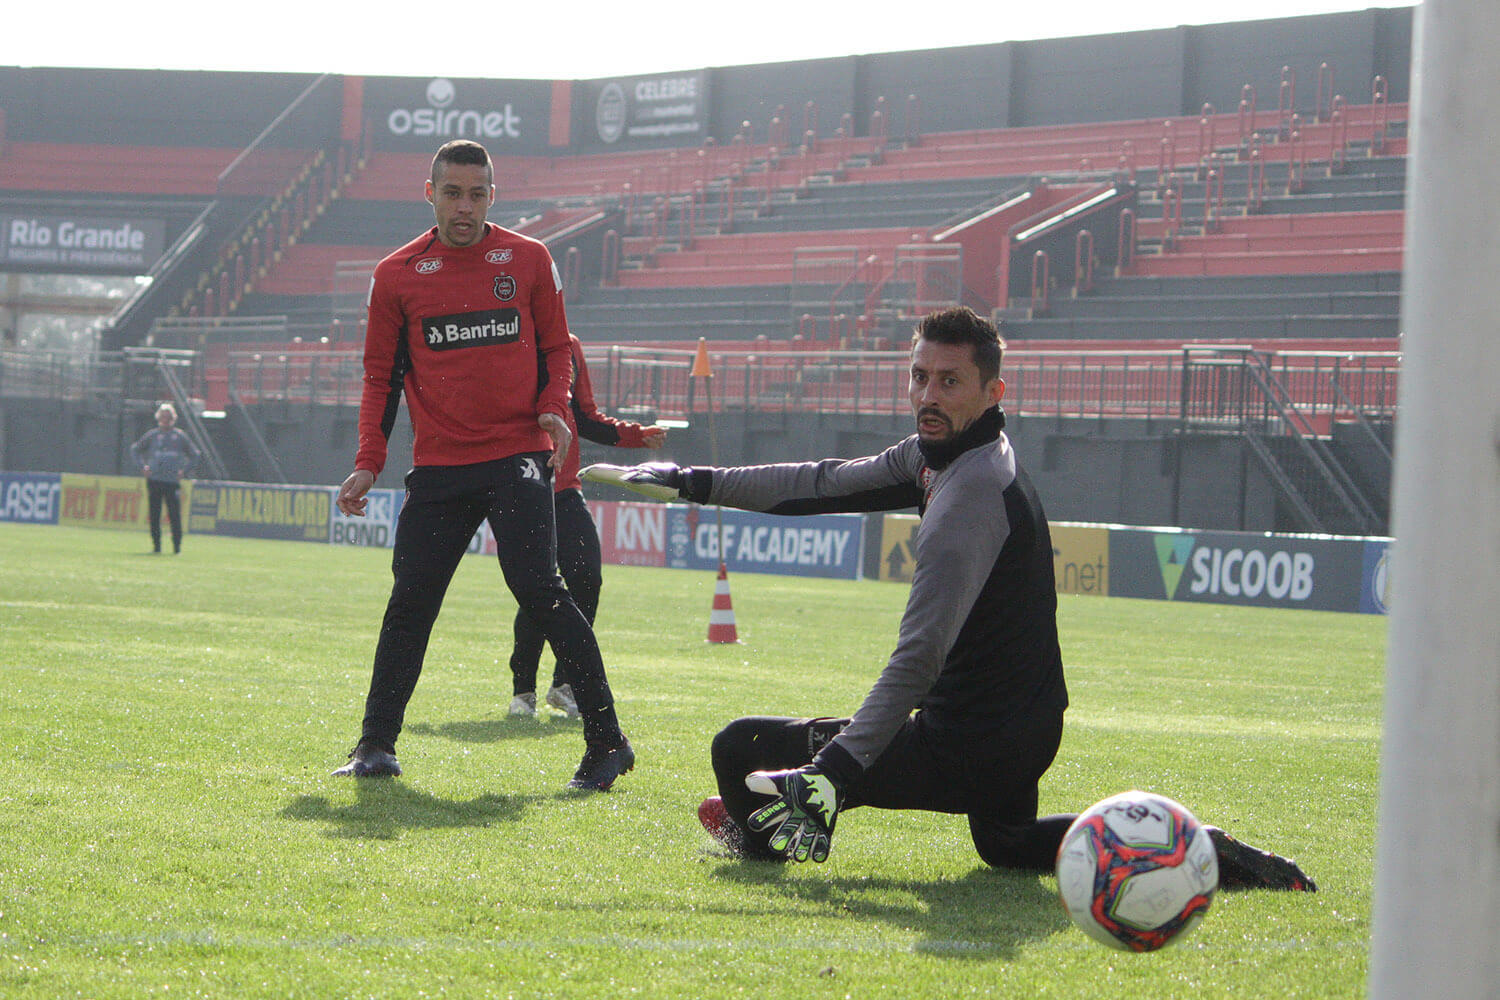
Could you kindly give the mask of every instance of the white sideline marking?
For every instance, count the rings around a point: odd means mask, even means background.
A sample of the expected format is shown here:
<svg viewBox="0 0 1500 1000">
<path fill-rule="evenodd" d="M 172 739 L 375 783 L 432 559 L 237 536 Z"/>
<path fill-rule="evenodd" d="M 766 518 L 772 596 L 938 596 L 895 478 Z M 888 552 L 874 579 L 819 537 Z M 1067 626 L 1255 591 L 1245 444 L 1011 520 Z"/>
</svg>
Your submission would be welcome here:
<svg viewBox="0 0 1500 1000">
<path fill-rule="evenodd" d="M 752 949 L 760 952 L 855 953 L 958 953 L 1013 952 L 1025 949 L 1099 950 L 1098 944 L 1067 930 L 1034 940 L 997 942 L 958 940 L 917 941 L 901 944 L 882 938 L 858 941 L 822 941 L 805 947 L 781 938 L 770 940 L 633 937 L 606 935 L 585 937 L 506 939 L 334 936 L 323 938 L 224 937 L 211 931 L 144 936 L 128 935 L 92 935 L 49 939 L 71 947 L 135 947 L 181 945 L 264 950 L 328 950 L 354 947 L 385 950 L 518 951 L 553 949 L 607 947 L 646 952 L 679 952 Z M 1365 942 L 1311 943 L 1293 939 L 1259 942 L 1252 947 L 1257 951 L 1339 951 L 1366 947 Z M 1191 943 L 1181 950 L 1207 946 Z"/>
</svg>

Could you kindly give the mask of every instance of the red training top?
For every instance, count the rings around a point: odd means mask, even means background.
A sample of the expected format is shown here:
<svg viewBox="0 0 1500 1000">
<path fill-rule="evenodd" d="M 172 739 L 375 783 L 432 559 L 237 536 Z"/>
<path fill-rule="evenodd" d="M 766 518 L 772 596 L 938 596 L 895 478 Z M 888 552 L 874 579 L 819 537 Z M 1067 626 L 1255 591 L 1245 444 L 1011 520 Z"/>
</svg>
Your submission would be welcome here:
<svg viewBox="0 0 1500 1000">
<path fill-rule="evenodd" d="M 554 480 L 555 493 L 582 486 L 578 475 L 580 464 L 579 436 L 597 443 L 625 448 L 645 448 L 644 425 L 607 416 L 598 410 L 593 394 L 591 380 L 585 363 L 582 344 L 576 336 L 569 334 L 573 369 L 572 402 L 567 418 L 573 440 L 565 461 Z"/>
<path fill-rule="evenodd" d="M 414 429 L 413 461 L 416 466 L 469 465 L 531 451 L 550 451 L 553 443 L 536 421 L 546 411 L 568 420 L 571 361 L 560 277 L 543 243 L 488 223 L 482 240 L 465 248 L 448 247 L 437 238 L 436 227 L 382 260 L 376 267 L 370 291 L 356 469 L 366 469 L 378 476 L 386 462 L 388 441 L 403 390 Z"/>
</svg>

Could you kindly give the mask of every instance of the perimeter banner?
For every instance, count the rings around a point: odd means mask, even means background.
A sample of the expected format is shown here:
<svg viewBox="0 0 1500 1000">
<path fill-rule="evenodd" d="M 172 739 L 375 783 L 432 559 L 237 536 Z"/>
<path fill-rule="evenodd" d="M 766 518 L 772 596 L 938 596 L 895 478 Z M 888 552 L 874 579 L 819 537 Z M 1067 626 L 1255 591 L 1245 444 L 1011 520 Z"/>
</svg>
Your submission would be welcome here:
<svg viewBox="0 0 1500 1000">
<path fill-rule="evenodd" d="M 64 473 L 60 477 L 60 504 L 56 523 L 61 525 L 135 530 L 146 530 L 148 509 L 146 484 L 144 477 L 98 476 Z M 185 481 L 180 484 L 180 496 L 184 511 L 188 511 L 194 489 L 193 482 Z"/>
<path fill-rule="evenodd" d="M 1394 543 L 1389 539 L 1369 539 L 1364 542 L 1364 554 L 1360 601 L 1358 610 L 1364 613 L 1388 614 L 1390 609 L 1389 598 L 1390 568 L 1394 552 Z"/>
<path fill-rule="evenodd" d="M 880 559 L 875 579 L 910 583 L 914 572 L 916 533 L 921 519 L 915 514 L 885 514 L 880 516 Z"/>
<path fill-rule="evenodd" d="M 1053 522 L 1049 527 L 1052 545 L 1056 589 L 1058 593 L 1103 596 L 1109 596 L 1111 531 L 1108 527 Z"/>
<path fill-rule="evenodd" d="M 666 566 L 666 506 L 658 503 L 611 501 L 589 501 L 588 506 L 600 538 L 602 562 L 613 565 Z"/>
<path fill-rule="evenodd" d="M 1359 610 L 1365 541 L 1361 539 L 1227 532 L 1200 532 L 1169 529 L 1144 530 L 1116 529 L 1109 534 L 1110 593 L 1117 596 L 1352 612 Z"/>
<path fill-rule="evenodd" d="M 330 502 L 329 541 L 334 545 L 393 548 L 396 524 L 404 499 L 405 491 L 398 489 L 372 489 L 366 495 L 367 503 L 365 517 L 348 517 L 339 511 L 336 504 Z"/>
<path fill-rule="evenodd" d="M 272 486 L 242 483 L 208 481 L 195 484 L 189 509 L 189 528 L 194 532 L 246 537 L 327 542 L 330 536 L 331 507 L 336 490 L 326 487 Z"/>
<path fill-rule="evenodd" d="M 0 521 L 42 524 L 58 524 L 61 487 L 60 475 L 53 473 L 7 473 L 0 473 Z"/>
<path fill-rule="evenodd" d="M 723 561 L 730 571 L 850 579 L 859 578 L 865 516 L 858 514 L 832 514 L 792 517 L 710 507 L 670 505 L 666 509 L 667 567 L 717 570 L 722 539 Z"/>
</svg>

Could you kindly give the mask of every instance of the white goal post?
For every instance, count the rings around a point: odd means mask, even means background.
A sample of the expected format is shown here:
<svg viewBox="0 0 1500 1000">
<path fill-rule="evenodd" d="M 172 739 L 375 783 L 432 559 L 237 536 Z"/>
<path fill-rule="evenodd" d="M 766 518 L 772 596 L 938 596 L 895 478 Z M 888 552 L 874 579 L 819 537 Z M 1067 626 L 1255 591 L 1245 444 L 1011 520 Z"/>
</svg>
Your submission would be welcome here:
<svg viewBox="0 0 1500 1000">
<path fill-rule="evenodd" d="M 1500 995 L 1500 169 L 1500 65 L 1495 46 L 1500 34 L 1500 4 L 1493 0 L 1424 0 L 1416 10 L 1403 291 L 1403 362 L 1393 499 L 1394 553 L 1369 995 L 1379 1000 L 1441 997 L 1445 1000 L 1491 1000 Z"/>
</svg>

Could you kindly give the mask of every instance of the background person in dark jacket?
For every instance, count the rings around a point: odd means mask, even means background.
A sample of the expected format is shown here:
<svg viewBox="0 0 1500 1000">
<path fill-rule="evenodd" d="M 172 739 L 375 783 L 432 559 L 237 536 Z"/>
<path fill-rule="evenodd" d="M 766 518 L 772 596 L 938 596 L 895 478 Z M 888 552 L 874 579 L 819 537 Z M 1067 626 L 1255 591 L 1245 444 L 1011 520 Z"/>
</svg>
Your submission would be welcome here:
<svg viewBox="0 0 1500 1000">
<path fill-rule="evenodd" d="M 189 472 L 199 457 L 198 450 L 184 432 L 175 427 L 177 416 L 173 404 L 164 402 L 157 409 L 155 415 L 159 427 L 148 432 L 132 445 L 131 451 L 147 480 L 148 498 L 148 522 L 154 552 L 161 553 L 161 514 L 164 503 L 168 514 L 174 554 L 180 552 L 183 532 L 180 497 L 180 482 Z"/>
</svg>

